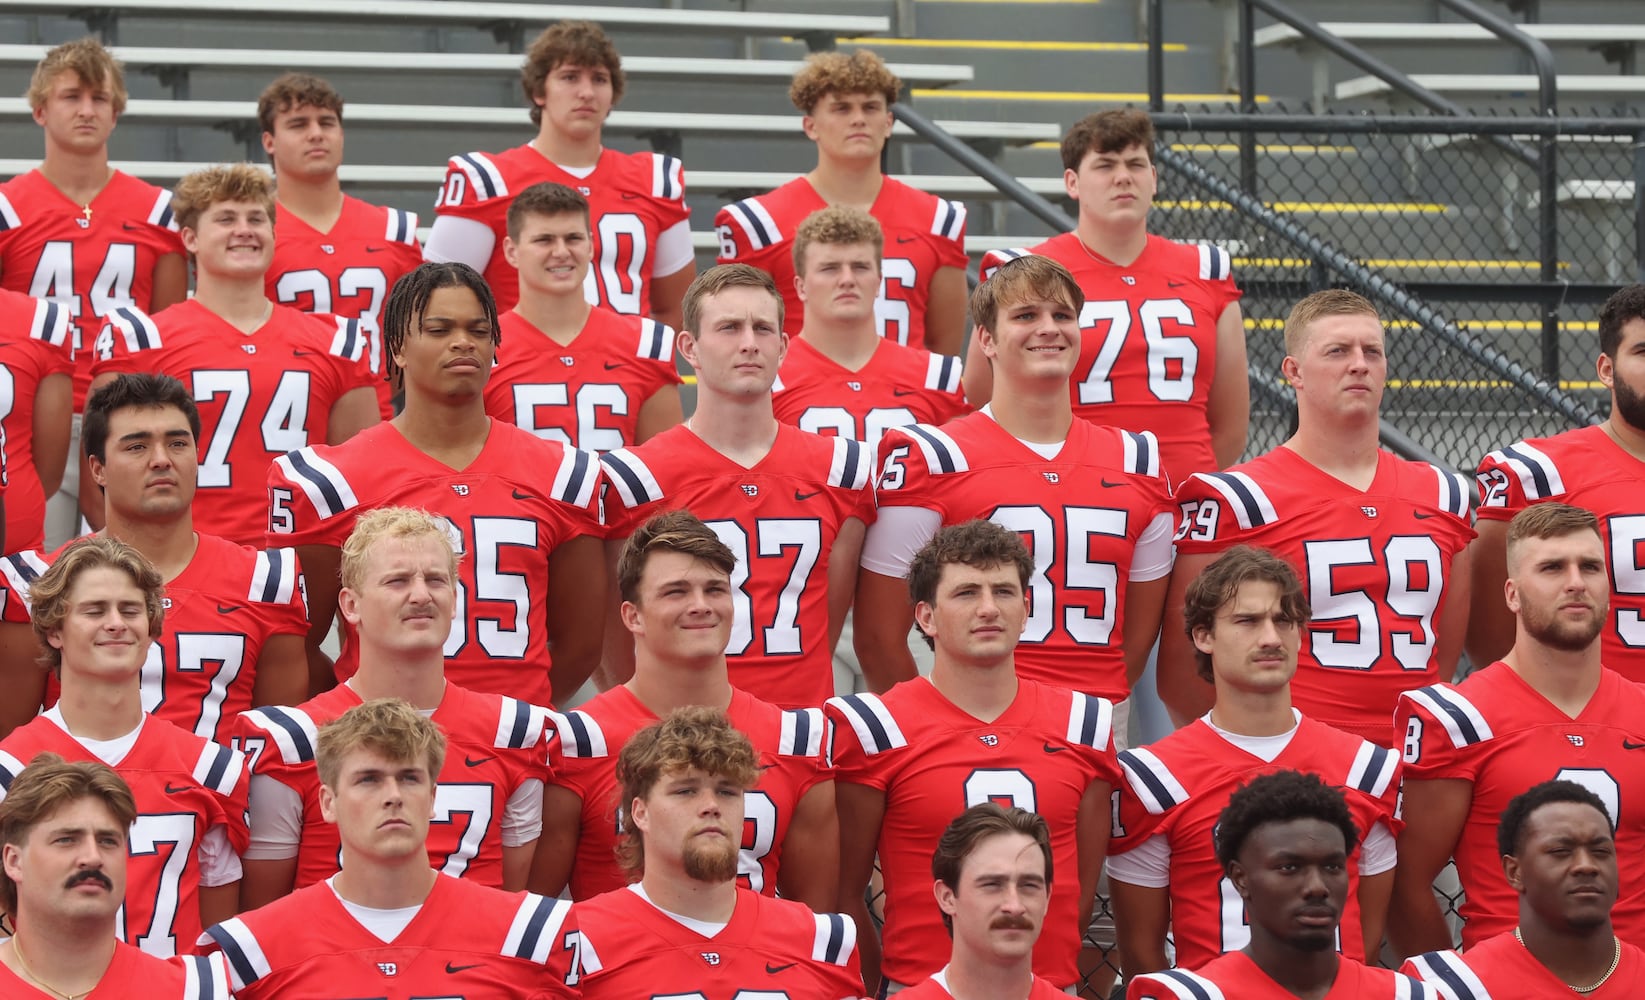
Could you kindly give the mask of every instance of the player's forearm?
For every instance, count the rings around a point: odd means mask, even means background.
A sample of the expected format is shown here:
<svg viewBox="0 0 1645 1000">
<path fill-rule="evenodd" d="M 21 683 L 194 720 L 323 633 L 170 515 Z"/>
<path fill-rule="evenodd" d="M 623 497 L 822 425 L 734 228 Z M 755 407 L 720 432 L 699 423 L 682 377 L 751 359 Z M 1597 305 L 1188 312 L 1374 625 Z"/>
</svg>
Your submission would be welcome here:
<svg viewBox="0 0 1645 1000">
<path fill-rule="evenodd" d="M 872 612 L 859 605 L 854 627 L 853 646 L 870 692 L 883 693 L 898 683 L 918 676 L 917 666 L 906 641 L 907 631 L 898 632 L 894 624 L 885 620 L 888 616 L 881 612 Z"/>
<path fill-rule="evenodd" d="M 1420 878 L 1397 875 L 1387 921 L 1387 936 L 1397 959 L 1402 959 L 1429 951 L 1449 949 L 1455 943 L 1432 889 L 1432 878 Z"/>
<path fill-rule="evenodd" d="M 867 996 L 878 996 L 880 981 L 881 945 L 876 928 L 870 916 L 865 896 L 859 894 L 848 906 L 842 901 L 841 910 L 856 922 L 858 952 Z"/>
</svg>

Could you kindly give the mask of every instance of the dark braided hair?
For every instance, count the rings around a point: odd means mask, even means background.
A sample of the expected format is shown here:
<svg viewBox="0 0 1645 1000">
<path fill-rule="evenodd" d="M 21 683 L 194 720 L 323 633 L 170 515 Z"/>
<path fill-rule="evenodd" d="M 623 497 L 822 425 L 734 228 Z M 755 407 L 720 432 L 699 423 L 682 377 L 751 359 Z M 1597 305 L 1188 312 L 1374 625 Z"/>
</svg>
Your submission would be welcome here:
<svg viewBox="0 0 1645 1000">
<path fill-rule="evenodd" d="M 440 288 L 465 287 L 473 292 L 481 305 L 491 329 L 491 341 L 494 346 L 500 345 L 500 324 L 494 296 L 482 276 L 468 265 L 457 262 L 427 262 L 401 276 L 393 287 L 383 308 L 381 327 L 387 373 L 392 379 L 399 371 L 394 359 L 416 321 L 425 311 L 434 292 Z"/>
</svg>

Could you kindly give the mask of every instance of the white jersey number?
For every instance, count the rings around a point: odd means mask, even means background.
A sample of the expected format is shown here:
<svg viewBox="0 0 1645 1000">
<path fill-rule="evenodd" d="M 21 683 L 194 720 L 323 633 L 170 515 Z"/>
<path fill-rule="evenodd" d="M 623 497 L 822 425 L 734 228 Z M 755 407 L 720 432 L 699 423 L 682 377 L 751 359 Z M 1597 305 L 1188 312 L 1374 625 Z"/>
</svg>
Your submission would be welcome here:
<svg viewBox="0 0 1645 1000">
<path fill-rule="evenodd" d="M 725 654 L 733 656 L 745 654 L 753 643 L 755 607 L 747 588 L 751 573 L 751 558 L 778 559 L 792 553 L 793 562 L 769 623 L 760 626 L 766 655 L 798 655 L 805 649 L 798 621 L 800 600 L 823 553 L 821 522 L 815 519 L 757 519 L 753 548 L 746 530 L 734 520 L 718 520 L 705 522 L 736 556 L 731 582 L 734 592 L 735 621 Z M 774 567 L 762 572 L 779 572 L 780 568 Z"/>
<path fill-rule="evenodd" d="M 1058 526 L 1052 514 L 1039 506 L 1002 506 L 995 509 L 988 520 L 1022 534 L 1034 560 L 1034 572 L 1029 585 L 1030 611 L 1021 640 L 1026 643 L 1047 642 L 1058 622 L 1057 597 L 1063 597 L 1060 622 L 1069 637 L 1078 644 L 1104 646 L 1110 643 L 1118 612 L 1119 567 L 1115 563 L 1091 560 L 1093 538 L 1126 536 L 1128 511 L 1093 507 L 1064 507 L 1063 546 L 1058 546 Z M 1048 575 L 1060 556 L 1062 561 L 1063 587 L 1054 587 Z M 1085 604 L 1074 603 L 1080 592 L 1092 595 Z"/>
<path fill-rule="evenodd" d="M 1166 323 L 1170 322 L 1179 327 L 1196 327 L 1191 308 L 1180 299 L 1148 299 L 1136 305 L 1136 323 L 1141 327 L 1146 344 L 1146 360 L 1149 390 L 1157 400 L 1184 403 L 1192 398 L 1200 351 L 1190 335 L 1168 331 Z M 1078 384 L 1078 404 L 1085 405 L 1112 403 L 1114 399 L 1112 373 L 1133 323 L 1132 304 L 1126 300 L 1087 301 L 1080 315 L 1081 331 L 1090 334 L 1102 323 L 1108 324 L 1091 367 Z"/>
<path fill-rule="evenodd" d="M 1312 617 L 1308 631 L 1312 653 L 1321 666 L 1368 671 L 1384 655 L 1384 634 L 1389 636 L 1392 656 L 1404 670 L 1420 671 L 1428 669 L 1436 643 L 1432 622 L 1444 589 L 1444 564 L 1438 544 L 1429 536 L 1394 536 L 1383 546 L 1380 563 L 1369 538 L 1304 542 Z M 1332 578 L 1335 570 L 1353 566 L 1381 566 L 1387 582 L 1386 602 L 1382 606 L 1364 589 L 1337 590 Z M 1402 629 L 1395 620 L 1383 621 L 1383 617 L 1416 621 Z M 1347 625 L 1347 638 L 1340 637 L 1334 626 Z"/>
</svg>

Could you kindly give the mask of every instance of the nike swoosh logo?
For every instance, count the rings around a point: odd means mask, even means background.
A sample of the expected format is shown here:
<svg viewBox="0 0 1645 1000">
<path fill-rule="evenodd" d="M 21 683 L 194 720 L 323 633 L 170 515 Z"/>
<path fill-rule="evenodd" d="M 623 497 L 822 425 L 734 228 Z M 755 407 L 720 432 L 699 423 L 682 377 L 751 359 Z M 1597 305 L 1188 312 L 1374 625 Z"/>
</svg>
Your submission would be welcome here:
<svg viewBox="0 0 1645 1000">
<path fill-rule="evenodd" d="M 1118 488 L 1126 484 L 1123 482 L 1110 482 L 1104 478 L 1099 480 L 1102 487 L 1107 488 Z"/>
<path fill-rule="evenodd" d="M 191 786 L 174 786 L 167 782 L 164 787 L 165 794 L 178 794 L 190 790 Z"/>
<path fill-rule="evenodd" d="M 483 764 L 497 759 L 495 755 L 484 757 L 478 759 L 470 758 L 465 755 L 464 759 L 465 765 L 471 768 L 479 766 Z"/>
<path fill-rule="evenodd" d="M 364 248 L 366 253 L 374 253 L 383 252 L 390 248 L 384 247 L 372 246 L 368 246 Z"/>
<path fill-rule="evenodd" d="M 906 390 L 893 388 L 893 395 L 897 397 L 903 397 L 916 394 L 914 390 Z"/>
<path fill-rule="evenodd" d="M 1167 280 L 1167 287 L 1172 288 L 1179 288 L 1184 286 L 1186 284 L 1183 282 L 1175 282 Z"/>
<path fill-rule="evenodd" d="M 465 965 L 455 965 L 450 962 L 446 962 L 445 971 L 449 974 L 453 974 L 481 967 L 480 963 Z"/>
<path fill-rule="evenodd" d="M 770 963 L 766 963 L 766 970 L 768 974 L 776 974 L 784 971 L 792 967 L 797 964 L 795 961 L 780 965 L 774 965 Z"/>
<path fill-rule="evenodd" d="M 624 366 L 626 362 L 619 362 L 615 363 L 607 362 L 603 364 L 605 370 L 610 371 Z"/>
<path fill-rule="evenodd" d="M 293 349 L 292 353 L 294 357 L 302 357 L 317 356 L 318 352 L 309 351 L 301 349 Z"/>
<path fill-rule="evenodd" d="M 529 500 L 536 499 L 533 495 L 522 493 L 517 490 L 511 490 L 512 497 L 517 500 Z"/>
<path fill-rule="evenodd" d="M 1048 742 L 1044 742 L 1043 746 L 1044 752 L 1049 754 L 1054 753 L 1061 752 L 1069 748 L 1065 746 L 1054 746 Z"/>
<path fill-rule="evenodd" d="M 805 501 L 821 494 L 824 491 L 820 490 L 808 493 L 804 493 L 796 488 L 794 495 L 795 501 Z"/>
<path fill-rule="evenodd" d="M 1412 516 L 1416 519 L 1428 519 L 1436 515 L 1428 513 L 1424 513 L 1417 511 L 1413 511 Z"/>
<path fill-rule="evenodd" d="M 624 200 L 633 200 L 641 197 L 639 193 L 625 191 L 621 193 L 621 198 Z"/>
<path fill-rule="evenodd" d="M 217 612 L 220 614 L 229 614 L 237 611 L 244 610 L 244 606 L 238 605 L 227 605 L 217 604 Z"/>
<path fill-rule="evenodd" d="M 916 238 L 909 236 L 898 236 L 895 241 L 899 244 L 904 244 L 913 242 Z"/>
<path fill-rule="evenodd" d="M 1632 750 L 1645 749 L 1645 742 L 1637 743 L 1633 743 L 1624 736 L 1623 743 L 1623 748 L 1626 750 Z"/>
<path fill-rule="evenodd" d="M 770 769 L 778 765 L 774 762 L 775 763 L 762 764 L 758 766 L 758 770 L 762 771 Z"/>
<path fill-rule="evenodd" d="M 126 231 L 132 232 L 139 231 L 141 227 L 128 222 L 122 222 L 122 228 Z"/>
</svg>

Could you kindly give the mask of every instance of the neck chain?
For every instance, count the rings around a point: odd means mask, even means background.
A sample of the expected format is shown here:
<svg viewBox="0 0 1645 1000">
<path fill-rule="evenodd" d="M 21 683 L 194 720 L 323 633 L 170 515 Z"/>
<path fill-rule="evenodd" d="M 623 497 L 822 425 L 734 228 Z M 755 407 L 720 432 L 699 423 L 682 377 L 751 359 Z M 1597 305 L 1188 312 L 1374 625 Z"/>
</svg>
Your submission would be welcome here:
<svg viewBox="0 0 1645 1000">
<path fill-rule="evenodd" d="M 96 989 L 96 983 L 90 989 L 77 993 L 70 993 L 52 985 L 43 980 L 30 968 L 22 951 L 18 940 L 15 936 L 10 940 L 22 971 L 28 979 L 51 994 L 64 1000 L 81 1000 Z"/>
<path fill-rule="evenodd" d="M 1078 244 L 1084 253 L 1092 260 L 1098 263 L 1112 267 L 1120 266 L 1114 262 L 1092 250 L 1085 242 L 1076 230 L 1073 234 Z"/>
<path fill-rule="evenodd" d="M 1568 986 L 1572 991 L 1579 994 L 1589 994 L 1601 988 L 1615 972 L 1619 964 L 1621 954 L 1620 939 L 1613 935 L 1613 957 L 1607 970 L 1596 982 L 1587 986 Z M 1524 948 L 1525 944 L 1520 930 L 1517 926 L 1513 932 L 1514 939 Z"/>
</svg>

